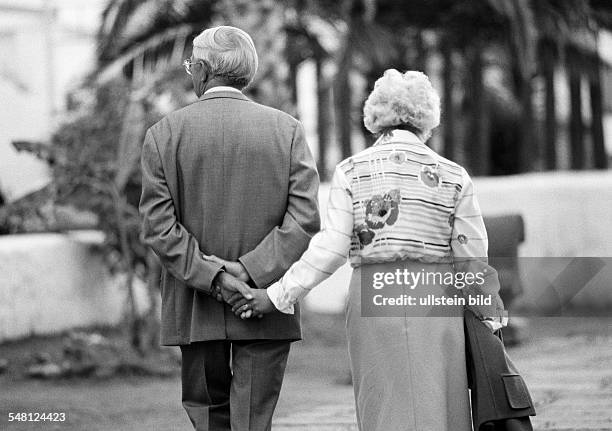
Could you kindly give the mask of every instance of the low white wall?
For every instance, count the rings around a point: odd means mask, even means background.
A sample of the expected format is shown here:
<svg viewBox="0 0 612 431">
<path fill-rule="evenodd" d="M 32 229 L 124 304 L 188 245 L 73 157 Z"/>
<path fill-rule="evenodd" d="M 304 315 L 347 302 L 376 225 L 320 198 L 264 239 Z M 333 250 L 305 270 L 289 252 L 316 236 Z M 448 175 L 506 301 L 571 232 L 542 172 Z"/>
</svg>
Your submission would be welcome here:
<svg viewBox="0 0 612 431">
<path fill-rule="evenodd" d="M 100 324 L 115 324 L 121 320 L 125 295 L 117 283 L 113 283 L 102 262 L 100 256 L 92 251 L 88 243 L 70 236 L 57 234 L 34 234 L 0 236 L 0 341 L 33 335 L 55 333 L 76 327 Z"/>
<path fill-rule="evenodd" d="M 110 278 L 99 256 L 91 250 L 89 239 L 57 234 L 0 236 L 0 341 L 36 334 L 55 333 L 75 327 L 99 324 L 115 324 L 120 321 L 125 305 L 125 292 L 117 281 Z M 475 182 L 483 214 L 520 213 L 524 217 L 526 240 L 519 250 L 522 257 L 558 257 L 595 256 L 612 257 L 612 172 L 599 173 L 563 173 L 535 174 L 494 178 L 476 178 Z M 316 288 L 306 299 L 306 305 L 321 312 L 339 312 L 343 310 L 351 269 L 347 264 L 329 279 Z M 524 265 L 521 275 L 525 293 L 521 299 L 522 303 L 541 303 L 543 290 L 565 266 L 561 260 L 545 262 L 548 268 L 544 273 L 533 270 L 535 265 Z M 599 308 L 612 307 L 612 268 L 609 264 L 573 300 L 574 304 Z M 321 186 L 321 210 L 325 214 L 328 186 Z M 142 286 L 136 293 L 144 297 Z"/>
<path fill-rule="evenodd" d="M 576 305 L 598 308 L 612 307 L 612 202 L 612 171 L 600 172 L 553 172 L 500 177 L 490 177 L 474 178 L 475 188 L 484 215 L 515 213 L 522 214 L 525 225 L 525 242 L 520 246 L 519 253 L 522 263 L 521 280 L 525 292 L 518 302 L 523 305 L 541 304 L 555 298 L 542 298 L 543 290 L 565 267 L 565 261 L 561 259 L 538 260 L 539 268 L 528 257 L 563 257 L 592 256 L 605 257 L 607 265 L 571 302 Z M 323 312 L 340 312 L 343 308 L 351 270 L 346 264 L 334 276 L 315 288 L 306 299 L 307 306 Z M 327 184 L 321 186 L 321 210 L 324 215 L 329 188 Z"/>
<path fill-rule="evenodd" d="M 484 214 L 520 213 L 525 222 L 525 242 L 519 247 L 521 277 L 524 293 L 517 304 L 532 308 L 552 305 L 559 299 L 554 291 L 546 290 L 551 284 L 561 295 L 577 292 L 571 300 L 572 305 L 601 310 L 611 310 L 612 304 L 612 171 L 594 172 L 554 172 L 503 177 L 479 178 L 475 180 L 476 191 Z M 575 271 L 558 276 L 571 262 L 573 257 L 590 257 L 601 258 L 602 269 L 593 277 L 589 278 L 590 266 L 597 263 L 592 260 L 580 259 L 576 261 Z M 589 281 L 582 286 L 584 278 Z"/>
<path fill-rule="evenodd" d="M 476 191 L 484 214 L 521 213 L 525 223 L 526 240 L 520 249 L 520 256 L 563 257 L 586 256 L 612 256 L 612 176 L 612 170 L 603 172 L 558 172 L 518 175 L 514 176 L 478 178 L 474 179 Z"/>
</svg>

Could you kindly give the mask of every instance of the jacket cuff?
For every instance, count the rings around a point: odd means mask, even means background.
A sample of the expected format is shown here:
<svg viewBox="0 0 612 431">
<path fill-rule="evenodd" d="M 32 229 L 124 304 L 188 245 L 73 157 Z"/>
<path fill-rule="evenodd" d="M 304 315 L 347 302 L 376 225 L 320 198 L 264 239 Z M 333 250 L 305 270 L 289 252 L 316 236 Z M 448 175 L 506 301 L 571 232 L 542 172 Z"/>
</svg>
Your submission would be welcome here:
<svg viewBox="0 0 612 431">
<path fill-rule="evenodd" d="M 238 260 L 244 267 L 246 271 L 257 288 L 261 288 L 265 287 L 267 274 L 263 270 L 266 263 L 258 257 L 258 253 L 254 250 L 253 250 L 238 258 Z"/>
<path fill-rule="evenodd" d="M 205 260 L 204 265 L 205 265 L 202 278 L 203 279 L 201 284 L 197 286 L 198 290 L 203 291 L 211 296 L 213 290 L 212 285 L 215 278 L 220 272 L 224 271 L 224 267 L 222 264 L 206 261 Z"/>
</svg>

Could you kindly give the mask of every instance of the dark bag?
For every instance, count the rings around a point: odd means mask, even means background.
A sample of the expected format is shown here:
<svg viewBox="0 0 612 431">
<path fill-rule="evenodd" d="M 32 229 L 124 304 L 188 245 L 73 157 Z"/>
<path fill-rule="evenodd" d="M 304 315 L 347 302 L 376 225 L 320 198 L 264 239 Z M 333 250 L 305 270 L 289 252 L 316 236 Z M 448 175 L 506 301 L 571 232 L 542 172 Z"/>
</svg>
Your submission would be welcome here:
<svg viewBox="0 0 612 431">
<path fill-rule="evenodd" d="M 468 385 L 471 390 L 472 422 L 475 431 L 533 431 L 529 417 L 536 414 L 532 399 L 525 383 L 505 351 L 500 330 L 495 334 L 485 325 L 478 318 L 472 311 L 466 309 L 464 315 L 464 325 L 466 341 L 466 353 L 468 380 Z"/>
</svg>

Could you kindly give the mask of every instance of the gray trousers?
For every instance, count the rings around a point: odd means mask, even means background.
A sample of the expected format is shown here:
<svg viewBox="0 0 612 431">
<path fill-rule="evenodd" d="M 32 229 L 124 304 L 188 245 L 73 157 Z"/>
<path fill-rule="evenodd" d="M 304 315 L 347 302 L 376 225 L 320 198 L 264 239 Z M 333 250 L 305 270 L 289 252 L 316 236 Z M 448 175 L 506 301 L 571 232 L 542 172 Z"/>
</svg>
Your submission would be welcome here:
<svg viewBox="0 0 612 431">
<path fill-rule="evenodd" d="M 214 341 L 199 342 L 181 346 L 182 358 L 182 403 L 196 431 L 271 431 L 272 417 L 279 397 L 290 347 L 290 341 L 268 340 L 256 340 L 236 341 L 220 340 Z"/>
</svg>

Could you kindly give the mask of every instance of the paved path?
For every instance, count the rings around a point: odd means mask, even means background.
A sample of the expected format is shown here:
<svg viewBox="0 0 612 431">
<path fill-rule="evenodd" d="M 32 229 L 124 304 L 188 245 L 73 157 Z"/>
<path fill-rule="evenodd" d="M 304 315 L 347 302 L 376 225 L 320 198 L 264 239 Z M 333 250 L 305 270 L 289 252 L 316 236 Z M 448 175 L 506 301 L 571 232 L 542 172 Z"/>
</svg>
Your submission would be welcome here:
<svg viewBox="0 0 612 431">
<path fill-rule="evenodd" d="M 510 349 L 509 353 L 522 373 L 533 395 L 538 415 L 533 418 L 534 429 L 565 431 L 587 430 L 594 431 L 612 430 L 612 335 L 610 319 L 601 319 L 585 328 L 584 321 L 577 321 L 583 327 L 574 327 L 573 320 L 567 319 L 539 319 L 529 342 L 517 348 Z M 356 430 L 352 392 L 352 387 L 293 375 L 289 375 L 283 390 L 292 393 L 303 393 L 303 404 L 295 403 L 292 407 L 280 403 L 274 431 L 309 431 Z"/>
<path fill-rule="evenodd" d="M 192 429 L 180 404 L 180 382 L 178 376 L 166 379 L 140 378 L 119 378 L 108 381 L 73 379 L 58 382 L 18 379 L 0 375 L 0 430 L 15 431 L 139 431 L 143 430 L 187 431 Z M 612 318 L 583 319 L 541 319 L 529 322 L 529 341 L 520 347 L 510 350 L 510 354 L 523 374 L 535 400 L 538 413 L 533 422 L 536 430 L 580 431 L 612 431 Z M 305 341 L 294 344 L 274 422 L 273 431 L 331 431 L 355 430 L 352 386 L 339 383 L 347 380 L 347 359 L 342 318 L 337 316 L 316 315 L 304 324 Z M 21 423 L 7 423 L 7 412 L 66 411 L 70 420 L 62 424 Z M 50 348 L 31 342 L 26 345 L 32 351 Z M 0 357 L 11 349 L 0 349 Z M 59 342 L 55 348 L 62 349 Z"/>
</svg>

